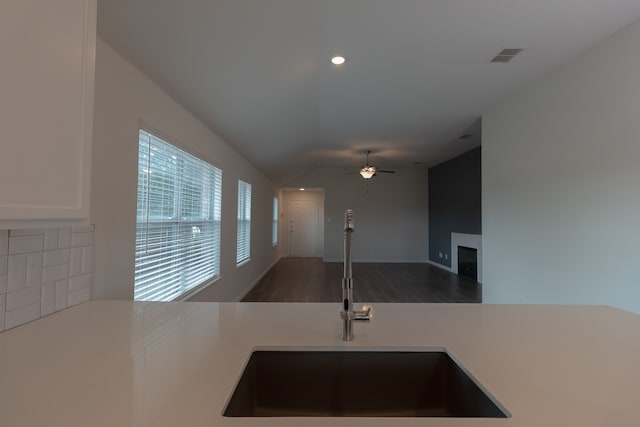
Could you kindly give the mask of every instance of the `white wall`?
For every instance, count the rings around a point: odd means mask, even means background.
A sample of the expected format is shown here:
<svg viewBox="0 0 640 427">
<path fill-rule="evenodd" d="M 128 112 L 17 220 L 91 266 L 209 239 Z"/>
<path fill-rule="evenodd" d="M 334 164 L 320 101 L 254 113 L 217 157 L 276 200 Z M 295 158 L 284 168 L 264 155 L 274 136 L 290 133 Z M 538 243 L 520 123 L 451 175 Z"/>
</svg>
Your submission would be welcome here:
<svg viewBox="0 0 640 427">
<path fill-rule="evenodd" d="M 133 299 L 138 131 L 141 122 L 182 145 L 190 151 L 223 170 L 221 267 L 221 279 L 194 298 L 194 299 L 224 301 L 233 300 L 243 293 L 248 285 L 258 279 L 278 258 L 277 249 L 271 246 L 272 199 L 278 189 L 264 176 L 154 83 L 100 39 L 97 46 L 91 216 L 96 228 L 94 298 Z M 252 184 L 253 222 L 252 226 L 251 261 L 237 269 L 235 264 L 236 252 L 237 181 L 240 178 Z"/>
<path fill-rule="evenodd" d="M 482 174 L 484 269 L 483 297 L 486 303 L 554 303 L 605 304 L 640 312 L 640 140 L 638 129 L 640 118 L 640 21 L 594 48 L 578 59 L 483 116 L 483 143 Z"/>
<path fill-rule="evenodd" d="M 398 170 L 395 175 L 383 174 L 372 179 L 367 188 L 365 181 L 357 175 L 347 175 L 343 169 L 318 168 L 286 184 L 287 187 L 302 187 L 325 188 L 325 198 L 324 257 L 325 261 L 341 261 L 343 257 L 344 212 L 348 207 L 355 211 L 355 232 L 353 236 L 352 249 L 353 261 L 368 262 L 428 262 L 428 191 L 426 170 Z"/>
</svg>

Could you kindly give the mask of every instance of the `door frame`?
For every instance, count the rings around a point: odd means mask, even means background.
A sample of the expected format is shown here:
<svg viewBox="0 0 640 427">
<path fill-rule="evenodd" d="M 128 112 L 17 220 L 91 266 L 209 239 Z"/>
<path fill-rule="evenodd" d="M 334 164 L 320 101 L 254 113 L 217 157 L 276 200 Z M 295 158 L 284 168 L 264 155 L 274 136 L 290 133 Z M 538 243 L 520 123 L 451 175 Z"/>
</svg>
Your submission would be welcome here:
<svg viewBox="0 0 640 427">
<path fill-rule="evenodd" d="M 316 200 L 316 246 L 314 253 L 314 257 L 324 257 L 324 218 L 325 192 L 323 188 L 308 188 L 303 191 L 297 188 L 281 188 L 282 202 L 282 206 L 281 211 L 284 215 L 281 230 L 282 234 L 280 235 L 283 239 L 286 238 L 287 245 L 286 252 L 283 251 L 283 256 L 289 256 L 291 244 L 290 221 L 291 221 L 289 208 L 291 200 Z"/>
<path fill-rule="evenodd" d="M 288 202 L 288 226 L 289 230 L 288 245 L 288 256 L 300 256 L 304 257 L 309 256 L 315 257 L 318 256 L 318 223 L 317 219 L 318 215 L 317 213 L 318 209 L 318 201 L 314 199 L 290 199 Z M 292 224 L 293 220 L 292 215 L 292 205 L 296 203 L 309 203 L 313 208 L 305 214 L 313 215 L 313 241 L 313 246 L 311 250 L 312 254 L 310 255 L 304 255 L 292 254 L 292 245 L 293 235 Z"/>
</svg>

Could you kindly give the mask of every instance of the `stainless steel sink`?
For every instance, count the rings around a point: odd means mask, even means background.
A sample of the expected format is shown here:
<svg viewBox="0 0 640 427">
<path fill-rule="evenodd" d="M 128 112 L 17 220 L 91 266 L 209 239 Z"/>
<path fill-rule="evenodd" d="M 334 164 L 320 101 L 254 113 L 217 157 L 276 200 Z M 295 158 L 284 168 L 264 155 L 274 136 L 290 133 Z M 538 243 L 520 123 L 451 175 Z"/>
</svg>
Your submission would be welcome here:
<svg viewBox="0 0 640 427">
<path fill-rule="evenodd" d="M 229 417 L 450 417 L 479 417 L 508 418 L 509 414 L 497 401 L 486 392 L 444 351 L 254 351 L 246 366 L 223 415 Z"/>
</svg>

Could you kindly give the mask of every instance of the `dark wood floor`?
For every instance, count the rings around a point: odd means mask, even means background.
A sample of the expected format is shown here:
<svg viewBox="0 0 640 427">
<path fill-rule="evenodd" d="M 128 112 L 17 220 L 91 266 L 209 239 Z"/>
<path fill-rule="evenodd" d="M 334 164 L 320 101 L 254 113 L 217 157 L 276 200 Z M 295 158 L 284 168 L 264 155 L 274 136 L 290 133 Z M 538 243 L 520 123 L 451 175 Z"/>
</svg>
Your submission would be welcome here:
<svg viewBox="0 0 640 427">
<path fill-rule="evenodd" d="M 413 302 L 446 303 L 479 303 L 483 300 L 481 284 L 469 279 L 455 275 L 430 264 L 400 263 L 353 263 L 354 298 L 356 302 Z M 243 297 L 242 302 L 339 302 L 342 297 L 341 282 L 343 274 L 343 263 L 324 263 L 321 258 L 307 258 L 291 257 L 282 259 Z"/>
</svg>

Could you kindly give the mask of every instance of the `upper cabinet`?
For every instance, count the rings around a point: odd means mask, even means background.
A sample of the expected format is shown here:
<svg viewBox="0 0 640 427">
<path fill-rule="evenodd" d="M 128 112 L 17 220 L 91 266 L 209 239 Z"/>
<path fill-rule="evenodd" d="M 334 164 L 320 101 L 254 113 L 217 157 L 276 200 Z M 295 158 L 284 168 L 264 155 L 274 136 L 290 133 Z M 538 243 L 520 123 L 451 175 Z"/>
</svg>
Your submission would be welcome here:
<svg viewBox="0 0 640 427">
<path fill-rule="evenodd" d="M 25 223 L 87 220 L 89 216 L 90 176 L 95 60 L 97 0 L 1 0 L 0 6 L 0 229 Z"/>
</svg>

